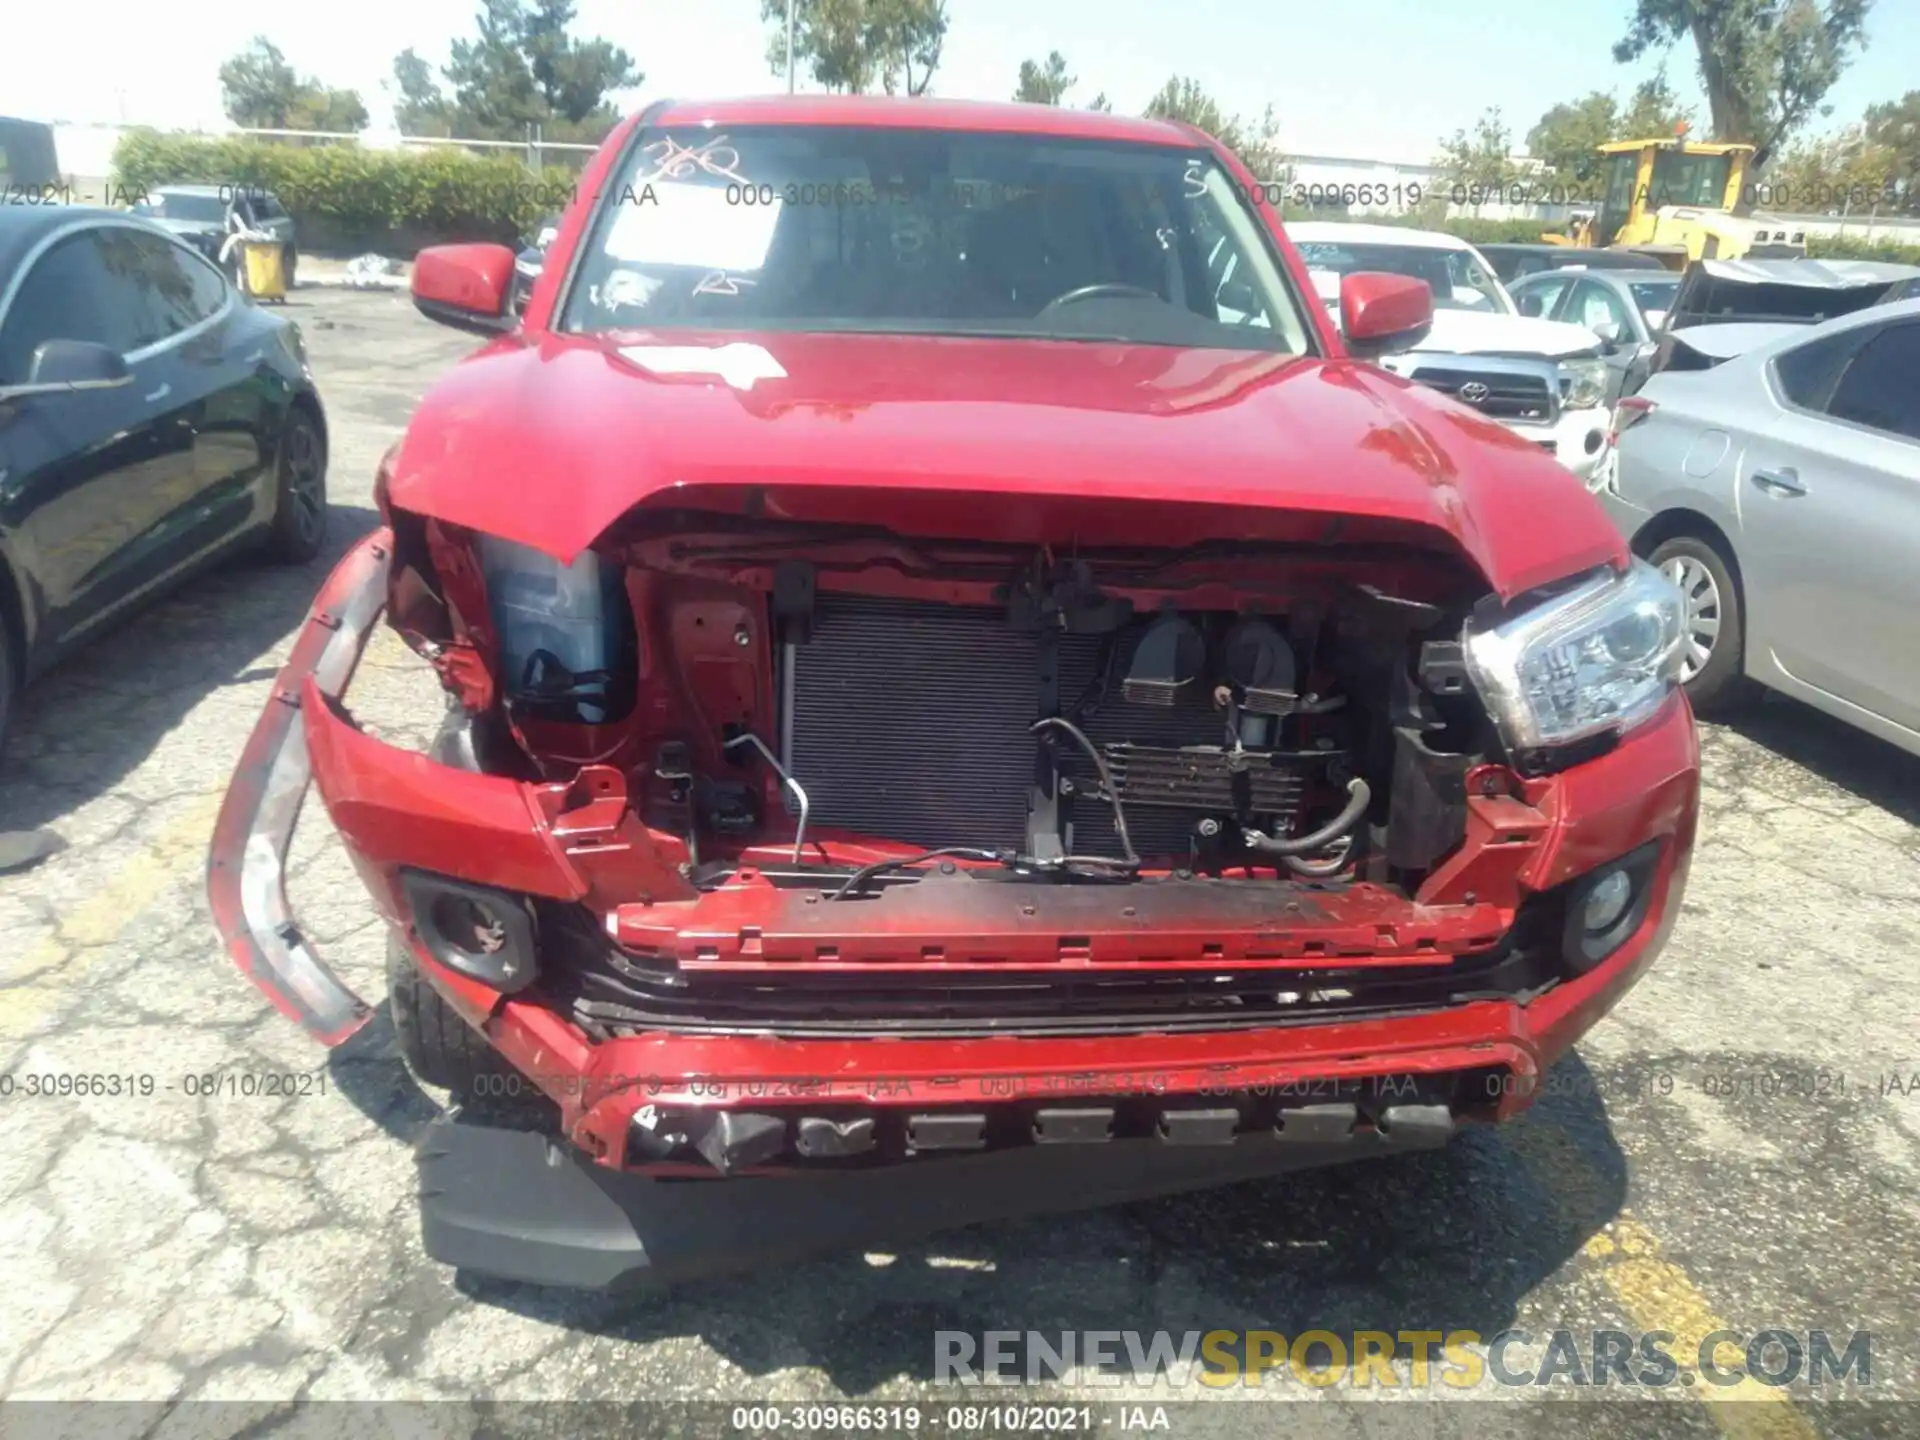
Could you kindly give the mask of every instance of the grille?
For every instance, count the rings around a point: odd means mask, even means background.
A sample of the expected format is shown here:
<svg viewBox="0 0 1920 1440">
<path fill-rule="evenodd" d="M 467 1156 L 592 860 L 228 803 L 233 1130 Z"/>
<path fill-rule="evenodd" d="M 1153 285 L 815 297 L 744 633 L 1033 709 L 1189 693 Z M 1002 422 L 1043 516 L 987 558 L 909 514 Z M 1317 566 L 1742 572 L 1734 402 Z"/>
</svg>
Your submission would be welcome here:
<svg viewBox="0 0 1920 1440">
<path fill-rule="evenodd" d="M 1025 847 L 1028 791 L 1034 777 L 1039 742 L 1027 732 L 1040 711 L 1040 642 L 1009 627 L 1003 610 L 865 597 L 820 595 L 811 641 L 794 649 L 792 756 L 794 773 L 810 795 L 811 823 L 923 846 Z M 1119 689 L 1138 633 L 1109 637 L 1068 635 L 1059 637 L 1059 695 L 1063 712 L 1080 710 L 1082 729 L 1108 755 L 1125 794 L 1169 762 L 1151 752 L 1222 743 L 1223 717 L 1200 699 L 1162 708 L 1125 703 Z M 1184 860 L 1191 854 L 1193 822 L 1204 810 L 1148 802 L 1128 807 L 1129 830 L 1142 856 Z M 1108 802 L 1076 794 L 1062 802 L 1074 853 L 1120 855 Z M 1290 817 L 1302 794 L 1298 775 L 1275 770 L 1262 777 L 1260 795 Z M 1063 741 L 1066 772 L 1090 786 L 1096 777 L 1075 746 Z M 1222 785 L 1218 811 L 1232 810 Z"/>
<path fill-rule="evenodd" d="M 1458 399 L 1491 418 L 1549 423 L 1556 419 L 1557 399 L 1553 382 L 1545 376 L 1497 371 L 1483 371 L 1466 368 L 1425 366 L 1413 369 L 1410 379 Z M 1486 387 L 1486 396 L 1476 401 L 1469 401 L 1461 396 L 1462 389 L 1472 384 Z"/>
</svg>

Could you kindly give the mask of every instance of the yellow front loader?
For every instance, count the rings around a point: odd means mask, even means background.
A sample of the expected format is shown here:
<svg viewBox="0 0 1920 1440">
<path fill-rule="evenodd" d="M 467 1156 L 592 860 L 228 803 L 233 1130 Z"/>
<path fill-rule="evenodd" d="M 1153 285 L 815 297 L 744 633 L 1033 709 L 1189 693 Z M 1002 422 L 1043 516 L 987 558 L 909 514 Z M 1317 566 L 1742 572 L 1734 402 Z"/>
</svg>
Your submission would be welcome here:
<svg viewBox="0 0 1920 1440">
<path fill-rule="evenodd" d="M 1672 138 L 1616 141 L 1598 147 L 1603 159 L 1601 196 L 1594 214 L 1576 216 L 1565 235 L 1542 235 L 1546 242 L 1564 245 L 1624 249 L 1652 255 L 1678 271 L 1696 259 L 1799 258 L 1806 256 L 1805 234 L 1782 220 L 1762 214 L 1737 215 L 1755 147 L 1749 144 L 1686 141 L 1683 133 Z"/>
</svg>

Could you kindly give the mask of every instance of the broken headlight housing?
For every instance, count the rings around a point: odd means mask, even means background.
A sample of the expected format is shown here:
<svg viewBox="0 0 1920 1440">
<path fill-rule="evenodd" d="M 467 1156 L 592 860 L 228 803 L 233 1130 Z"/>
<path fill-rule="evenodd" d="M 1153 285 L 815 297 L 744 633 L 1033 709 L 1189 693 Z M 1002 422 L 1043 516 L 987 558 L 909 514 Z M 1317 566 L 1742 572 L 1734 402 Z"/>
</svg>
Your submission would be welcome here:
<svg viewBox="0 0 1920 1440">
<path fill-rule="evenodd" d="M 1626 571 L 1605 570 L 1518 614 L 1489 623 L 1470 618 L 1463 637 L 1467 669 L 1509 752 L 1525 752 L 1562 746 L 1627 729 L 1651 717 L 1678 685 L 1685 640 L 1685 600 L 1678 588 L 1650 564 L 1636 558 Z"/>
</svg>

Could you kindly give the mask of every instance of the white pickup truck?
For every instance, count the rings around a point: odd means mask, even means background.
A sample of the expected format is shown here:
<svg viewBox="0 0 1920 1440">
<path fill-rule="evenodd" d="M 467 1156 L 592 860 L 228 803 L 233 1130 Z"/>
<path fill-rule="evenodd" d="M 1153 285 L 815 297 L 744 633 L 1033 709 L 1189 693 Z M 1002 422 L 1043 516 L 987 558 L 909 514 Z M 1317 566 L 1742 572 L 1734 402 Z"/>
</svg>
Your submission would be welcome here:
<svg viewBox="0 0 1920 1440">
<path fill-rule="evenodd" d="M 1385 271 L 1425 279 L 1434 291 L 1435 312 L 1431 332 L 1414 350 L 1382 357 L 1383 367 L 1444 392 L 1547 448 L 1592 490 L 1604 483 L 1609 457 L 1610 410 L 1606 403 L 1607 370 L 1598 336 L 1580 326 L 1521 315 L 1490 264 L 1470 243 L 1446 234 L 1385 225 L 1339 222 L 1294 222 L 1284 227 L 1306 264 L 1318 290 L 1336 314 L 1340 277 L 1358 271 Z"/>
</svg>

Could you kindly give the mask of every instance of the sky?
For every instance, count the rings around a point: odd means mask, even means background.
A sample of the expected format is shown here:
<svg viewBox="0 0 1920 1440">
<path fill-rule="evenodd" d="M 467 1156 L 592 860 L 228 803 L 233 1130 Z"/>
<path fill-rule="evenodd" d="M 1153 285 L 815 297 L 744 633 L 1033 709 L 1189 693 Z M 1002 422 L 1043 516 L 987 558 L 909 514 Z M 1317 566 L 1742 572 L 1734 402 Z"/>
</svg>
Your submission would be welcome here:
<svg viewBox="0 0 1920 1440">
<path fill-rule="evenodd" d="M 951 97 L 1009 99 L 1021 60 L 1060 49 L 1080 80 L 1067 102 L 1084 104 L 1102 90 L 1121 111 L 1137 111 L 1172 73 L 1194 76 L 1231 113 L 1253 116 L 1273 104 L 1282 148 L 1291 152 L 1425 162 L 1444 138 L 1497 104 L 1518 138 L 1550 105 L 1600 87 L 1624 95 L 1661 62 L 1617 65 L 1609 47 L 1624 31 L 1632 0 L 1553 0 L 1538 6 L 1472 5 L 1463 0 L 1347 0 L 1336 5 L 1289 0 L 948 0 L 950 29 L 934 92 Z M 63 0 L 11 7 L 0 54 L 0 114 L 51 121 L 153 124 L 165 129 L 221 126 L 218 72 L 221 61 L 263 32 L 301 73 L 360 92 L 378 126 L 390 121 L 392 57 L 410 45 L 436 65 L 445 61 L 451 40 L 474 33 L 475 0 L 337 0 L 252 7 L 201 0 L 134 5 L 125 0 Z M 576 28 L 626 47 L 646 74 L 639 90 L 618 97 L 626 110 L 658 96 L 715 97 L 785 88 L 767 69 L 759 0 L 579 0 Z M 1869 44 L 1827 98 L 1835 112 L 1815 130 L 1856 121 L 1866 106 L 1920 85 L 1920 0 L 1877 0 L 1868 24 Z M 1707 119 L 1690 46 L 1665 61 L 1670 80 L 1695 106 L 1703 134 Z"/>
</svg>

